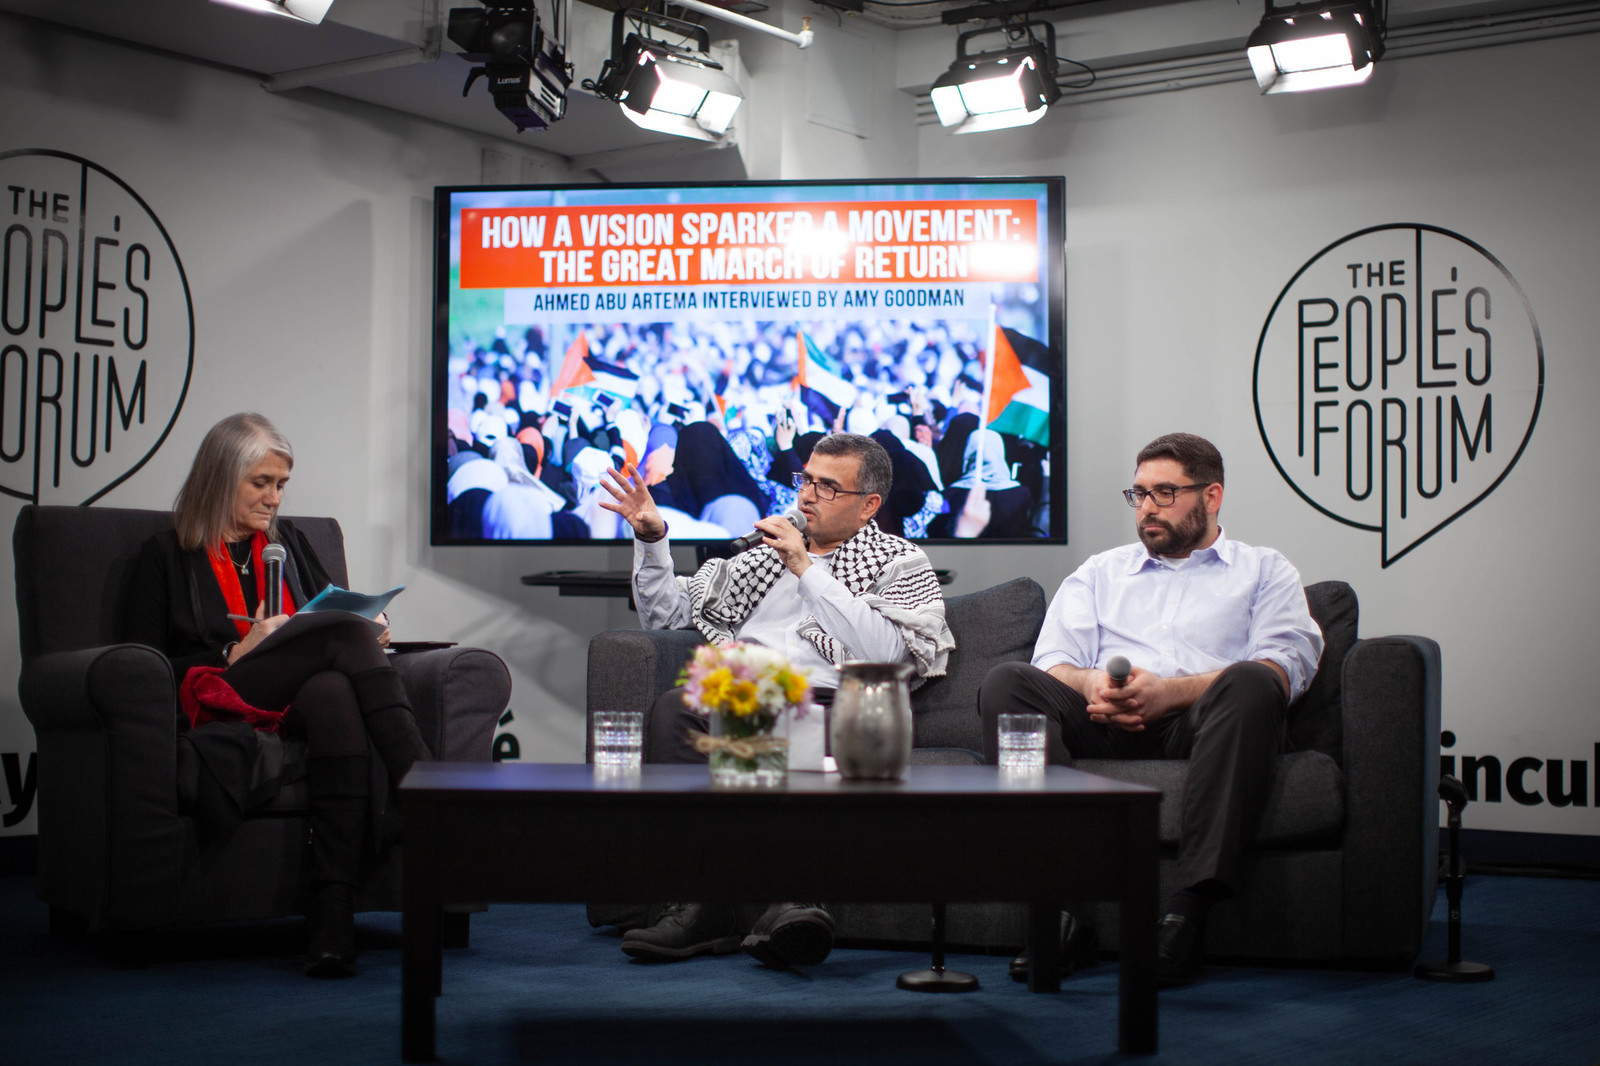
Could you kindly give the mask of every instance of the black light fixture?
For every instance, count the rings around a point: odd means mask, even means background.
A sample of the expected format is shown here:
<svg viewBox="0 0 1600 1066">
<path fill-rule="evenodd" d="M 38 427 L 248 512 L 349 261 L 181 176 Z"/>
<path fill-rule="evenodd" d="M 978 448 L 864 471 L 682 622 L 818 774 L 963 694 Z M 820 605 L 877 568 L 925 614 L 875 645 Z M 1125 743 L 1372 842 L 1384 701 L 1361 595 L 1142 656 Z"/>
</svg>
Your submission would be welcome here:
<svg viewBox="0 0 1600 1066">
<path fill-rule="evenodd" d="M 1266 0 L 1266 13 L 1247 43 L 1247 56 L 1263 93 L 1308 91 L 1361 84 L 1370 78 L 1375 63 L 1384 53 L 1385 18 L 1374 3 L 1367 0 L 1328 4 L 1300 4 L 1279 8 Z"/>
<path fill-rule="evenodd" d="M 212 2 L 257 13 L 278 15 L 315 25 L 322 22 L 334 0 L 212 0 Z"/>
<path fill-rule="evenodd" d="M 484 8 L 451 8 L 447 28 L 449 39 L 463 48 L 462 58 L 481 65 L 470 70 L 462 93 L 466 96 L 477 77 L 486 77 L 494 105 L 521 131 L 546 129 L 563 117 L 571 72 L 558 34 L 546 33 L 530 0 L 483 0 Z"/>
<path fill-rule="evenodd" d="M 956 61 L 934 82 L 930 96 L 941 124 L 959 134 L 977 132 L 1030 124 L 1042 118 L 1048 106 L 1059 97 L 1054 27 L 1050 22 L 1030 21 L 969 31 L 958 36 Z M 974 37 L 1003 32 L 1009 37 L 1007 47 L 971 54 L 966 47 Z M 1045 39 L 1041 42 L 1033 31 L 1042 27 Z"/>
<path fill-rule="evenodd" d="M 643 9 L 623 9 L 614 14 L 611 57 L 603 64 L 599 78 L 582 84 L 600 97 L 619 103 L 625 116 L 641 128 L 710 141 L 723 136 L 743 98 L 737 82 L 709 55 L 710 39 L 707 28 Z M 653 38 L 645 31 L 647 25 L 693 41 L 695 49 Z M 636 30 L 628 32 L 629 22 Z"/>
</svg>

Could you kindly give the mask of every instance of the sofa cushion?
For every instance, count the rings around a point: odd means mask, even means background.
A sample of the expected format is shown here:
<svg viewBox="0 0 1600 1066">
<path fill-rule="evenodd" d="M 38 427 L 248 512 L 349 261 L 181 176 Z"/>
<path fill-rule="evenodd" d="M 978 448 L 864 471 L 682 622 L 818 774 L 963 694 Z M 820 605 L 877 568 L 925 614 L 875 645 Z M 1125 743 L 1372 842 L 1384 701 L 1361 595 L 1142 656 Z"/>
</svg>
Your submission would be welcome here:
<svg viewBox="0 0 1600 1066">
<path fill-rule="evenodd" d="M 1321 751 L 1342 764 L 1342 668 L 1345 658 L 1356 643 L 1359 613 L 1358 603 L 1353 589 L 1343 581 L 1323 581 L 1306 587 L 1309 610 L 1323 632 L 1325 645 L 1319 667 L 1308 689 L 1288 710 L 1286 735 L 1288 751 Z"/>
<path fill-rule="evenodd" d="M 1321 843 L 1337 847 L 1342 835 L 1345 818 L 1343 774 L 1332 758 L 1320 752 L 1304 751 L 1280 756 L 1266 810 L 1252 846 L 1264 848 Z M 1155 787 L 1163 791 L 1159 817 L 1159 834 L 1162 845 L 1174 846 L 1178 843 L 1183 793 L 1189 767 L 1188 760 L 1121 760 L 1086 759 L 1074 761 L 1074 768 L 1110 778 Z"/>
<path fill-rule="evenodd" d="M 1045 614 L 1046 600 L 1043 588 L 1033 579 L 1023 577 L 974 593 L 946 598 L 946 619 L 956 642 L 944 677 L 928 682 L 913 693 L 915 747 L 954 747 L 982 751 L 981 725 L 977 710 L 977 690 L 992 667 L 1006 661 L 1029 661 Z"/>
</svg>

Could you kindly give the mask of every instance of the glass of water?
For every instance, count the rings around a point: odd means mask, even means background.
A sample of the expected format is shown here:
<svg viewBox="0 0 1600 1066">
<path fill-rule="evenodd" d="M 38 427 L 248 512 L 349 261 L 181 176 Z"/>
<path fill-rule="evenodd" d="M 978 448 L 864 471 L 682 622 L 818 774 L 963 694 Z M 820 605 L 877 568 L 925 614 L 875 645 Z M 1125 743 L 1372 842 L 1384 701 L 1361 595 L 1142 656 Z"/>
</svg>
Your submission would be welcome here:
<svg viewBox="0 0 1600 1066">
<path fill-rule="evenodd" d="M 642 755 L 643 713 L 626 711 L 597 711 L 592 714 L 593 759 L 596 768 L 636 768 L 640 766 Z"/>
<path fill-rule="evenodd" d="M 998 716 L 998 745 L 1000 770 L 1007 772 L 1023 772 L 1042 771 L 1045 766 L 1045 715 L 1029 714 L 1003 714 Z"/>
</svg>

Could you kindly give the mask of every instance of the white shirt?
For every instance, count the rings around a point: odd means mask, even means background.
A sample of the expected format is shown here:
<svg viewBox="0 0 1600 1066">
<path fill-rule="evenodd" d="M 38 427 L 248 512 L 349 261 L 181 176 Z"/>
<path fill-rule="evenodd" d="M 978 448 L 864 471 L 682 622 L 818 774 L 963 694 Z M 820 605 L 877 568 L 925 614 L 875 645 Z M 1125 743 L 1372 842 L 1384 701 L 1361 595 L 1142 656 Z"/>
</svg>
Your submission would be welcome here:
<svg viewBox="0 0 1600 1066">
<path fill-rule="evenodd" d="M 1187 560 L 1167 560 L 1152 556 L 1141 542 L 1126 545 L 1091 557 L 1062 583 L 1049 607 L 1034 652 L 1033 665 L 1043 671 L 1059 664 L 1102 669 L 1111 656 L 1124 655 L 1135 665 L 1162 677 L 1189 676 L 1215 671 L 1240 661 L 1265 660 L 1281 666 L 1288 677 L 1291 701 L 1303 693 L 1314 676 L 1323 646 L 1322 633 L 1310 615 L 1299 573 L 1277 550 L 1228 541 L 1220 535 L 1210 547 L 1193 552 Z"/>
<path fill-rule="evenodd" d="M 848 591 L 831 573 L 833 552 L 823 555 L 810 554 L 812 564 L 799 579 L 786 568 L 761 601 L 735 631 L 736 638 L 757 643 L 784 653 L 794 668 L 805 672 L 814 688 L 838 688 L 839 669 L 797 632 L 801 621 L 812 615 L 824 631 L 843 646 L 846 658 L 880 662 L 906 661 L 909 652 L 897 627 Z M 674 575 L 668 539 L 650 543 L 634 540 L 633 592 L 643 628 L 683 628 L 692 625 L 687 579 Z"/>
</svg>

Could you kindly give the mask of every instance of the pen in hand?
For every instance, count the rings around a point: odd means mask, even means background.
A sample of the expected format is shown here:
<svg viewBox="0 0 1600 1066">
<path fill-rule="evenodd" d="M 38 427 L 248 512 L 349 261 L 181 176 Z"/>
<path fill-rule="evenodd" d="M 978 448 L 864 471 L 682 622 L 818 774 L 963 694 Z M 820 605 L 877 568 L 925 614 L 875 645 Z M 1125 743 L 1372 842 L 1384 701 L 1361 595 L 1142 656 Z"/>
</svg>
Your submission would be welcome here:
<svg viewBox="0 0 1600 1066">
<path fill-rule="evenodd" d="M 253 624 L 264 620 L 252 616 L 229 613 L 226 617 L 231 620 L 236 620 L 249 622 Z"/>
</svg>

